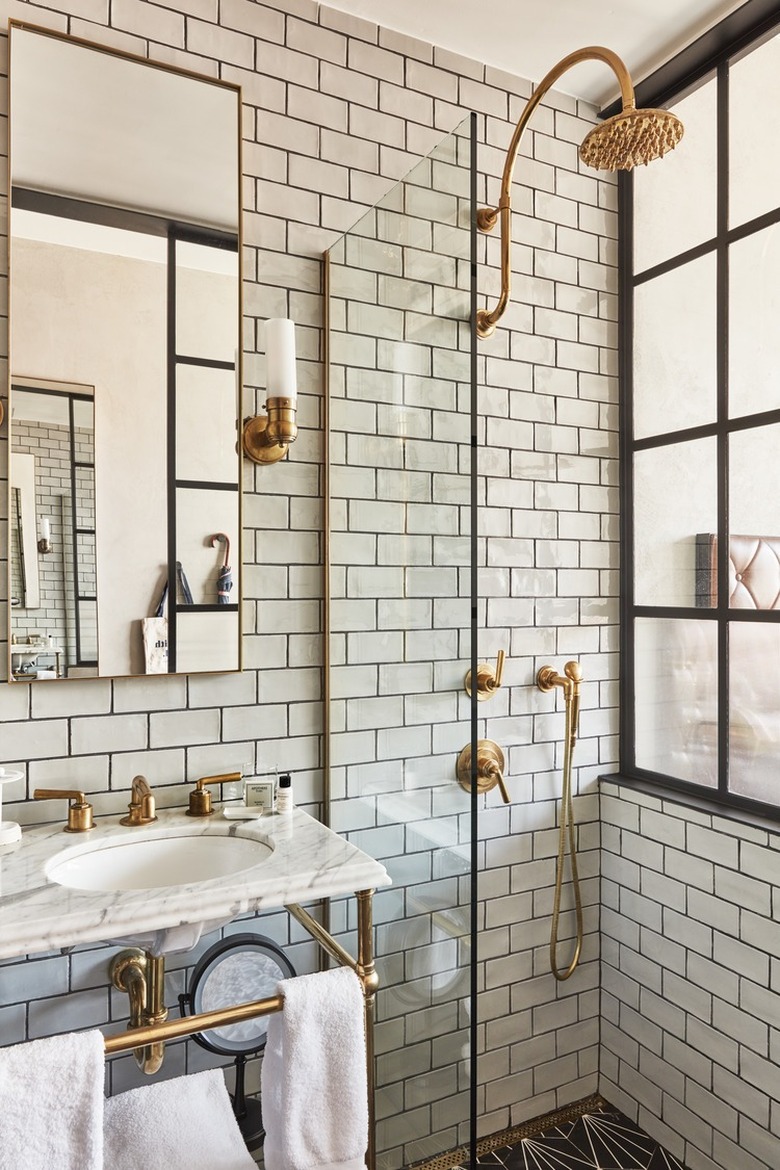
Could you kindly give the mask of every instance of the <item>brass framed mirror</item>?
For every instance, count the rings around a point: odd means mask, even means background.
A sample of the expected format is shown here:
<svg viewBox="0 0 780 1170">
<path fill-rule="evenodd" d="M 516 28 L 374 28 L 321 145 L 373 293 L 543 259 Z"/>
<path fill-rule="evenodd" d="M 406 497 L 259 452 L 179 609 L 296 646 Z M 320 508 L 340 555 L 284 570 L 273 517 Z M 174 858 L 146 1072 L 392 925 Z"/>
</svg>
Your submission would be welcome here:
<svg viewBox="0 0 780 1170">
<path fill-rule="evenodd" d="M 22 23 L 10 21 L 9 446 L 9 680 L 240 670 L 241 467 L 236 438 L 240 409 L 240 89 Z"/>
</svg>

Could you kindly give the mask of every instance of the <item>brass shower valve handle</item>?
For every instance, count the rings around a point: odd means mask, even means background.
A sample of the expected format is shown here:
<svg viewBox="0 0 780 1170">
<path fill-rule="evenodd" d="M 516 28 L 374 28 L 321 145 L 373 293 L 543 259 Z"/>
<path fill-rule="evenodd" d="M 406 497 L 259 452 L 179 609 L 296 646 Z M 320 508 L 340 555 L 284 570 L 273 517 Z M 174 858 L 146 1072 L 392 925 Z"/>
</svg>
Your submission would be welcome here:
<svg viewBox="0 0 780 1170">
<path fill-rule="evenodd" d="M 505 656 L 504 650 L 498 650 L 495 669 L 490 664 L 480 663 L 477 667 L 477 701 L 484 701 L 491 698 L 502 684 Z M 465 690 L 468 695 L 472 695 L 472 673 L 470 669 L 465 678 Z"/>
<path fill-rule="evenodd" d="M 511 799 L 504 780 L 505 757 L 503 751 L 495 742 L 488 740 L 479 740 L 477 744 L 476 783 L 478 793 L 486 793 L 498 785 L 503 801 L 507 804 L 511 803 Z M 456 766 L 456 773 L 459 784 L 466 791 L 471 792 L 472 756 L 471 744 L 467 744 L 459 754 Z"/>
<path fill-rule="evenodd" d="M 68 818 L 64 831 L 73 833 L 89 831 L 94 828 L 93 807 L 91 803 L 87 802 L 85 794 L 78 790 L 34 789 L 33 796 L 34 800 L 53 799 L 69 799 Z"/>
</svg>

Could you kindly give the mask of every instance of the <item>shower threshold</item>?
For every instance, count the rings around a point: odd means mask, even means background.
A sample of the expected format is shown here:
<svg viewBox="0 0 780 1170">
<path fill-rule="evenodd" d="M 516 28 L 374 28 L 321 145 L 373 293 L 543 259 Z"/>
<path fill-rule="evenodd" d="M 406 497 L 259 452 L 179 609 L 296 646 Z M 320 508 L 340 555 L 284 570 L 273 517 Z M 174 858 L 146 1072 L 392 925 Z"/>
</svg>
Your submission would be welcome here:
<svg viewBox="0 0 780 1170">
<path fill-rule="evenodd" d="M 606 1165 L 619 1170 L 686 1170 L 682 1164 L 601 1096 L 595 1095 L 571 1105 L 479 1141 L 477 1148 L 477 1167 L 502 1167 L 506 1170 L 535 1170 L 548 1167 L 558 1170 L 597 1170 Z M 417 1164 L 409 1170 L 469 1170 L 468 1150 L 461 1148 Z"/>
</svg>

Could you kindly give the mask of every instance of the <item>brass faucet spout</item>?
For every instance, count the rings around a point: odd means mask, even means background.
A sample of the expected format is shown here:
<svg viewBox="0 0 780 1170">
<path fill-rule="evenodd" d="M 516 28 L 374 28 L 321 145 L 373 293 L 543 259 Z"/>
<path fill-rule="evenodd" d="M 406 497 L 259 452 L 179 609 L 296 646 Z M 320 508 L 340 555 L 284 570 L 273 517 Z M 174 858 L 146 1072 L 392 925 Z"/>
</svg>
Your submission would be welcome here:
<svg viewBox="0 0 780 1170">
<path fill-rule="evenodd" d="M 138 775 L 132 780 L 131 793 L 131 798 L 128 815 L 120 820 L 121 824 L 132 826 L 146 825 L 157 821 L 155 799 L 147 780 L 144 776 Z"/>
</svg>

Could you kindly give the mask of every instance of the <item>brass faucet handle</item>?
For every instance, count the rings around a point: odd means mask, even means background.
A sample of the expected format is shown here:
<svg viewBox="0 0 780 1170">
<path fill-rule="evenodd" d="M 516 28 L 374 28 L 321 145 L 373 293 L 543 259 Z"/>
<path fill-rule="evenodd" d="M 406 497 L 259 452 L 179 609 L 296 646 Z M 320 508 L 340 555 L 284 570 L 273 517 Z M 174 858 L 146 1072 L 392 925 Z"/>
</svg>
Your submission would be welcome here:
<svg viewBox="0 0 780 1170">
<path fill-rule="evenodd" d="M 479 663 L 477 669 L 477 701 L 484 701 L 490 698 L 502 685 L 505 656 L 504 650 L 498 650 L 495 668 L 486 663 Z M 472 674 L 470 670 L 465 677 L 465 689 L 468 695 L 472 695 Z"/>
<path fill-rule="evenodd" d="M 203 777 L 197 780 L 195 787 L 189 794 L 189 807 L 186 815 L 194 817 L 203 817 L 212 815 L 214 811 L 211 792 L 204 786 L 209 784 L 235 782 L 241 779 L 241 772 L 236 771 L 217 775 Z"/>
<path fill-rule="evenodd" d="M 34 789 L 33 798 L 37 800 L 68 798 L 69 802 L 67 823 L 63 831 L 72 833 L 89 831 L 94 828 L 93 805 L 87 801 L 84 793 L 77 790 L 43 789 Z"/>
</svg>

